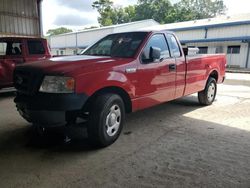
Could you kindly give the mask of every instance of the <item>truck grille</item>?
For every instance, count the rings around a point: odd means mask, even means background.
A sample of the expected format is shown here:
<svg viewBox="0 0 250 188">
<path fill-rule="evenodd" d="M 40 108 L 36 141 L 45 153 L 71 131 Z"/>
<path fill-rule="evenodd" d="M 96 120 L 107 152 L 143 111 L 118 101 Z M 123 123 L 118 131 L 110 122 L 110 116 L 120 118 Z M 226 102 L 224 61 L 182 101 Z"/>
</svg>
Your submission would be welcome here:
<svg viewBox="0 0 250 188">
<path fill-rule="evenodd" d="M 42 78 L 42 74 L 40 70 L 29 68 L 31 67 L 27 67 L 23 66 L 25 67 L 17 67 L 14 72 L 14 86 L 17 90 L 20 93 L 28 95 L 32 95 L 36 93 L 38 90 L 40 86 Z"/>
</svg>

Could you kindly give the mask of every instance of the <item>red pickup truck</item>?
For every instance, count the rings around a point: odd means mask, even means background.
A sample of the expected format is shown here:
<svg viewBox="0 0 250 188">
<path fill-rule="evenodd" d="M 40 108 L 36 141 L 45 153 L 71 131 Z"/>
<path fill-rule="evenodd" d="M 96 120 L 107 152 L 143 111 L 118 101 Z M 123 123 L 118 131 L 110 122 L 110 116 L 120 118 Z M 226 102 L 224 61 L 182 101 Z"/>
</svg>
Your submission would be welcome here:
<svg viewBox="0 0 250 188">
<path fill-rule="evenodd" d="M 52 58 L 44 61 L 21 65 L 16 67 L 14 77 L 17 94 L 15 101 L 18 110 L 23 118 L 37 126 L 41 126 L 47 128 L 53 126 L 68 126 L 82 122 L 87 123 L 88 137 L 95 144 L 102 147 L 110 145 L 117 139 L 121 132 L 125 119 L 125 113 L 129 113 L 198 92 L 198 96 L 199 102 L 203 105 L 208 105 L 212 104 L 216 96 L 217 84 L 224 82 L 225 74 L 226 59 L 224 54 L 212 55 L 207 55 L 187 56 L 187 51 L 184 52 L 179 42 L 176 37 L 172 32 L 164 31 L 142 31 L 138 32 L 131 32 L 112 34 L 105 37 L 92 46 L 85 50 L 82 55 L 74 56 Z"/>
<path fill-rule="evenodd" d="M 13 86 L 13 72 L 16 65 L 43 59 L 49 58 L 51 57 L 46 39 L 38 38 L 30 38 L 10 37 L 6 37 L 4 38 L 0 38 L 0 89 Z"/>
</svg>

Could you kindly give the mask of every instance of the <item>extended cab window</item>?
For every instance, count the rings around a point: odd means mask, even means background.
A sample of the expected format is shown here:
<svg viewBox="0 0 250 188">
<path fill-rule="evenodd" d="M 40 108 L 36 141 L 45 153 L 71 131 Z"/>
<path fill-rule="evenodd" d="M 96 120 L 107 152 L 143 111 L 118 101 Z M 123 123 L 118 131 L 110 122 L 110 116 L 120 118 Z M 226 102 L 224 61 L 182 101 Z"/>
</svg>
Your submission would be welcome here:
<svg viewBox="0 0 250 188">
<path fill-rule="evenodd" d="M 149 40 L 142 53 L 141 58 L 142 62 L 147 63 L 153 62 L 153 61 L 150 56 L 150 50 L 152 47 L 157 48 L 159 48 L 161 52 L 160 59 L 165 59 L 170 57 L 169 49 L 164 35 L 162 34 L 154 34 Z"/>
<path fill-rule="evenodd" d="M 38 55 L 45 54 L 45 51 L 42 41 L 35 40 L 31 40 L 29 41 L 28 42 L 28 50 L 30 55 Z"/>
<path fill-rule="evenodd" d="M 147 34 L 146 32 L 134 32 L 132 33 L 126 33 L 112 34 L 102 39 L 82 53 L 82 55 L 103 56 L 120 57 L 125 58 L 129 58 L 134 57 L 134 56 L 138 50 L 138 49 L 145 38 Z"/>
<path fill-rule="evenodd" d="M 181 57 L 181 53 L 178 43 L 176 39 L 173 35 L 169 34 L 168 35 L 168 39 L 170 46 L 171 51 L 173 56 L 176 57 Z"/>
</svg>

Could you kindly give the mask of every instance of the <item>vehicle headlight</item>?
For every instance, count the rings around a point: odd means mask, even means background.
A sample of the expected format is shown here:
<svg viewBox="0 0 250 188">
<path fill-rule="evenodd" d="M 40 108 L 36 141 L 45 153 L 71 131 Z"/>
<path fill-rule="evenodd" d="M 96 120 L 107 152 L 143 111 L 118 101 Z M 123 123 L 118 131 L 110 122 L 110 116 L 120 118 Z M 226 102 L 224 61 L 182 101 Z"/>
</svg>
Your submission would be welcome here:
<svg viewBox="0 0 250 188">
<path fill-rule="evenodd" d="M 73 93 L 75 88 L 75 82 L 74 78 L 61 76 L 45 76 L 39 90 L 40 92 L 49 93 Z"/>
</svg>

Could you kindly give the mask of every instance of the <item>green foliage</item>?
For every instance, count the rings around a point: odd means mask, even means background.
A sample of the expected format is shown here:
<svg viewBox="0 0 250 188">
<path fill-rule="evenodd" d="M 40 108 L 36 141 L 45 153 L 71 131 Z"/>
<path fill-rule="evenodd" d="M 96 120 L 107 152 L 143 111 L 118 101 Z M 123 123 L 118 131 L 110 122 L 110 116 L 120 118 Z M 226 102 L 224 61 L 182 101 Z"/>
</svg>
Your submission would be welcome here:
<svg viewBox="0 0 250 188">
<path fill-rule="evenodd" d="M 225 14 L 226 8 L 222 0 L 214 0 L 216 1 L 210 0 L 183 0 L 174 5 L 175 15 L 176 21 L 185 21 L 197 19 L 201 19 L 214 17 L 218 15 Z"/>
<path fill-rule="evenodd" d="M 168 20 L 168 18 L 173 8 L 173 7 L 170 1 L 168 0 L 138 0 L 138 5 L 135 6 L 136 16 L 136 20 L 151 19 L 153 19 L 159 22 L 160 23 L 166 23 Z"/>
<path fill-rule="evenodd" d="M 96 0 L 92 6 L 99 12 L 100 16 L 98 20 L 101 26 L 106 26 L 116 24 L 126 23 L 132 21 L 137 21 L 147 19 L 153 19 L 161 23 L 169 23 L 183 21 L 198 19 L 209 18 L 213 17 L 218 15 L 225 14 L 226 8 L 222 0 L 182 0 L 177 3 L 173 4 L 168 0 L 138 0 L 137 4 L 133 6 L 129 6 L 124 8 L 120 7 L 114 7 L 112 0 Z"/>
<path fill-rule="evenodd" d="M 72 30 L 64 27 L 59 27 L 61 28 L 52 29 L 48 30 L 46 34 L 49 36 L 58 35 L 60 34 L 72 32 Z"/>
</svg>

